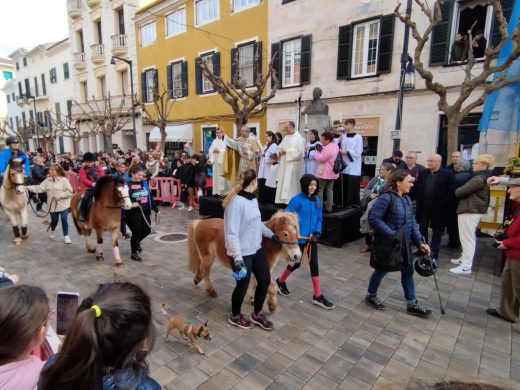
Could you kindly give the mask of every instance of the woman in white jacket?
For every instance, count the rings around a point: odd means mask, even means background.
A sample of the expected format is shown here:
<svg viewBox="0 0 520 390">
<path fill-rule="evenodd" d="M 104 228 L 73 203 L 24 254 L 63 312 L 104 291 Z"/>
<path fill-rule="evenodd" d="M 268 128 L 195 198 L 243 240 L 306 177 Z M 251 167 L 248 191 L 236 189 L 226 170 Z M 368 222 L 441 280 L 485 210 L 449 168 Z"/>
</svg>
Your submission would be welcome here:
<svg viewBox="0 0 520 390">
<path fill-rule="evenodd" d="M 50 210 L 51 222 L 50 229 L 51 227 L 50 236 L 52 240 L 55 236 L 55 230 L 60 218 L 64 237 L 64 241 L 67 245 L 71 243 L 68 233 L 68 224 L 67 219 L 69 211 L 71 198 L 73 194 L 72 186 L 66 177 L 63 168 L 59 165 L 50 166 L 49 175 L 41 184 L 37 185 L 27 186 L 26 188 L 29 192 L 38 193 L 47 193 L 48 205 Z"/>
</svg>

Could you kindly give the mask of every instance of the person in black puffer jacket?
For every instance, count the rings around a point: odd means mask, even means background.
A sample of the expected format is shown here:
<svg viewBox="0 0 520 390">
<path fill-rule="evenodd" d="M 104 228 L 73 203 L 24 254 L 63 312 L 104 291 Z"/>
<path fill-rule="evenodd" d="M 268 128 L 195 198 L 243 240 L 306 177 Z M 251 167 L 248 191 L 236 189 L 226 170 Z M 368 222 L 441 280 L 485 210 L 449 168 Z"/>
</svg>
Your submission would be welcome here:
<svg viewBox="0 0 520 390">
<path fill-rule="evenodd" d="M 412 250 L 410 246 L 412 242 L 423 252 L 430 253 L 430 248 L 425 242 L 413 215 L 411 201 L 408 195 L 410 189 L 413 185 L 414 178 L 406 170 L 398 169 L 388 177 L 381 193 L 378 197 L 368 217 L 369 223 L 374 229 L 377 235 L 393 237 L 399 229 L 405 226 L 405 239 L 404 258 L 406 266 L 401 271 L 401 281 L 407 305 L 407 313 L 425 318 L 431 314 L 431 310 L 422 308 L 416 299 L 413 275 L 414 271 Z M 371 276 L 365 301 L 369 305 L 381 311 L 385 306 L 377 297 L 377 291 L 386 273 L 376 268 Z"/>
<path fill-rule="evenodd" d="M 38 156 L 33 159 L 33 165 L 31 168 L 31 185 L 38 185 L 42 183 L 46 179 L 47 175 L 47 168 L 44 164 L 44 160 L 42 156 Z M 36 195 L 39 201 L 36 206 L 36 211 L 41 211 L 44 203 L 47 203 L 47 197 L 46 193 L 41 193 Z"/>
<path fill-rule="evenodd" d="M 468 182 L 455 190 L 455 196 L 460 200 L 457 208 L 458 220 L 459 234 L 462 246 L 462 254 L 460 258 L 450 260 L 458 266 L 449 270 L 455 274 L 468 275 L 472 273 L 472 265 L 476 247 L 476 236 L 475 231 L 482 215 L 486 213 L 490 202 L 490 190 L 487 184 L 487 180 L 491 175 L 490 167 L 493 163 L 493 159 L 491 155 L 483 154 L 485 155 L 478 155 L 473 161 L 473 170 L 474 174 Z"/>
</svg>

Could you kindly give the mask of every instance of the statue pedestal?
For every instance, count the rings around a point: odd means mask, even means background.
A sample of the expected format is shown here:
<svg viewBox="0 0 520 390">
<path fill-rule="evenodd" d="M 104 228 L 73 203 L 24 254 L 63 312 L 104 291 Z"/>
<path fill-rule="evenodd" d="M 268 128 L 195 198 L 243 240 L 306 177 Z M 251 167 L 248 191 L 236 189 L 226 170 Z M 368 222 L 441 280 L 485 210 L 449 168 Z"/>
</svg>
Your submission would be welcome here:
<svg viewBox="0 0 520 390">
<path fill-rule="evenodd" d="M 307 126 L 308 130 L 316 129 L 320 135 L 327 128 L 330 126 L 330 115 L 317 114 L 311 115 L 307 113 Z M 305 115 L 303 114 L 300 119 L 300 130 L 302 134 L 305 129 Z"/>
</svg>

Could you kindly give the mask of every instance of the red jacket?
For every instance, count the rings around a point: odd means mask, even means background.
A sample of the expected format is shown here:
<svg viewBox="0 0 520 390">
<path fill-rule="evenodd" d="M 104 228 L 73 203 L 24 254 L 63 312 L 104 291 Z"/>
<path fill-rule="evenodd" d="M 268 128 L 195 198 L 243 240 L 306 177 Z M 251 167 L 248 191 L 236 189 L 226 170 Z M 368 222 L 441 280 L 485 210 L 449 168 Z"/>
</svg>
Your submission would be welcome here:
<svg viewBox="0 0 520 390">
<path fill-rule="evenodd" d="M 86 188 L 92 188 L 93 183 L 95 183 L 100 177 L 104 175 L 104 171 L 98 166 L 93 166 L 89 168 L 89 167 L 84 166 L 80 169 L 79 174 L 80 180 L 82 185 Z M 94 175 L 93 175 L 89 172 L 94 171 Z M 97 174 L 97 177 L 93 177 L 96 176 Z"/>
<path fill-rule="evenodd" d="M 520 214 L 517 210 L 514 215 L 513 219 L 511 223 L 505 230 L 507 238 L 503 241 L 503 245 L 506 247 L 505 252 L 508 259 L 513 260 L 520 260 Z"/>
</svg>

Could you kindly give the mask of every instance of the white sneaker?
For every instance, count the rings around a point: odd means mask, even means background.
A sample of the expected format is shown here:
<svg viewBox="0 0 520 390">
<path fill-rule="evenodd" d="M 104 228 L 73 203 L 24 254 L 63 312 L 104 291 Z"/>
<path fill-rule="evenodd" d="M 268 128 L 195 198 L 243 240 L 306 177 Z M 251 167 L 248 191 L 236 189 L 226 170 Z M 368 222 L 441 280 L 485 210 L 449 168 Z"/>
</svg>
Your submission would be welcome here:
<svg viewBox="0 0 520 390">
<path fill-rule="evenodd" d="M 461 275 L 469 275 L 472 273 L 471 268 L 467 268 L 462 265 L 462 264 L 457 267 L 450 269 L 450 272 Z"/>
<path fill-rule="evenodd" d="M 64 240 L 65 244 L 71 244 L 71 240 L 69 236 L 64 236 Z"/>
<path fill-rule="evenodd" d="M 52 231 L 49 232 L 49 237 L 50 239 L 54 239 L 55 237 L 55 231 L 50 230 Z"/>
<path fill-rule="evenodd" d="M 457 265 L 461 265 L 462 263 L 461 259 L 452 259 L 449 261 L 453 264 Z"/>
<path fill-rule="evenodd" d="M 179 210 L 183 210 L 187 208 L 183 205 L 180 207 L 179 206 Z"/>
<path fill-rule="evenodd" d="M 193 207 L 191 206 L 190 205 L 187 211 L 190 212 L 194 211 L 193 210 Z"/>
</svg>

